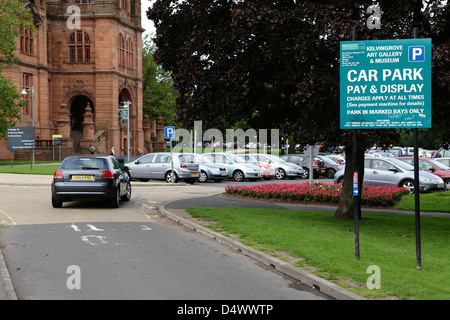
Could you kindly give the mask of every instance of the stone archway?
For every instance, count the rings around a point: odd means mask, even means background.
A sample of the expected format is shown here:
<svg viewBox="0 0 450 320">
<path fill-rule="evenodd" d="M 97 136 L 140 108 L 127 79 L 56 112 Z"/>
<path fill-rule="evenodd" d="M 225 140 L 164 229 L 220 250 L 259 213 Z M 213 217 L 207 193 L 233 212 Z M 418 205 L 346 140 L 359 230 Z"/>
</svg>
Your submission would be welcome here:
<svg viewBox="0 0 450 320">
<path fill-rule="evenodd" d="M 83 129 L 82 124 L 84 120 L 84 114 L 87 106 L 89 105 L 92 110 L 91 112 L 95 115 L 93 103 L 91 99 L 83 95 L 77 95 L 71 99 L 70 108 L 71 133 L 71 136 L 73 140 L 74 153 L 79 153 L 80 142 L 83 137 Z"/>
</svg>

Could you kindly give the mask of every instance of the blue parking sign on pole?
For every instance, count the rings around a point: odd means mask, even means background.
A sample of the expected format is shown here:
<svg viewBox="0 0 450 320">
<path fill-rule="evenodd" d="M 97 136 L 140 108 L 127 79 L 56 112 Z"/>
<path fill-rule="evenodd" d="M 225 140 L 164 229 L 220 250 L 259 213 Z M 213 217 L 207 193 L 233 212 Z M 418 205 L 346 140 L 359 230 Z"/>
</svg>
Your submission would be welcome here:
<svg viewBox="0 0 450 320">
<path fill-rule="evenodd" d="M 169 127 L 164 127 L 165 140 L 166 139 L 170 139 L 175 138 L 175 127 L 173 126 L 167 126 Z"/>
</svg>

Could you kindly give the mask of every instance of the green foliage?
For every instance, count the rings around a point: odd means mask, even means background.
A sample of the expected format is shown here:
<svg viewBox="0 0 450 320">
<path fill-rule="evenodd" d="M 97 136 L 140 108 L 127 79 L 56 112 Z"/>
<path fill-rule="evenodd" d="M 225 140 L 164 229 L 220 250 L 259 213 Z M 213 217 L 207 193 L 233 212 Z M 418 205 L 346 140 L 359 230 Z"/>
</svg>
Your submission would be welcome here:
<svg viewBox="0 0 450 320">
<path fill-rule="evenodd" d="M 23 105 L 24 101 L 20 101 L 20 95 L 18 89 L 12 83 L 7 80 L 0 74 L 0 138 L 5 138 L 6 136 L 7 127 L 15 125 L 18 120 L 20 120 L 20 106 Z"/>
<path fill-rule="evenodd" d="M 33 28 L 30 10 L 25 6 L 23 1 L 19 0 L 1 0 L 0 5 L 0 72 L 1 72 L 4 66 L 12 64 L 16 61 L 15 55 L 16 47 L 16 40 L 20 33 L 21 27 L 26 28 Z M 0 138 L 5 138 L 7 127 L 12 126 L 20 119 L 20 107 L 24 104 L 20 100 L 20 95 L 18 90 L 10 81 L 6 79 L 0 74 Z"/>
<path fill-rule="evenodd" d="M 165 125 L 175 125 L 174 117 L 175 111 L 175 102 L 178 94 L 173 87 L 173 82 L 170 73 L 162 69 L 162 67 L 157 65 L 154 60 L 153 55 L 156 49 L 154 44 L 149 35 L 146 35 L 143 40 L 143 58 L 142 62 L 143 72 L 143 90 L 144 112 L 148 116 L 150 120 L 157 120 L 159 116 L 162 116 Z"/>
<path fill-rule="evenodd" d="M 30 10 L 24 6 L 24 1 L 20 0 L 1 0 L 0 5 L 0 56 L 2 56 L 2 63 L 6 63 L 9 64 L 14 62 L 14 54 L 16 49 L 16 39 L 20 34 L 20 27 L 31 28 L 33 27 Z"/>
</svg>

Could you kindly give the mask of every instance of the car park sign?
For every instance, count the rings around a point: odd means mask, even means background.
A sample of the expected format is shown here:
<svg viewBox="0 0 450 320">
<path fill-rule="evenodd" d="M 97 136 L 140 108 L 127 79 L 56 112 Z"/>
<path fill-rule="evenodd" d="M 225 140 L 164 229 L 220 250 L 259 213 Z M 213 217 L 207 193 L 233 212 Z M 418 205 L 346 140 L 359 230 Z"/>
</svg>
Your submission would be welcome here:
<svg viewBox="0 0 450 320">
<path fill-rule="evenodd" d="M 164 131 L 165 139 L 171 139 L 175 138 L 175 127 L 173 126 L 167 126 L 169 127 L 164 127 Z"/>
<path fill-rule="evenodd" d="M 340 129 L 420 128 L 431 128 L 431 39 L 403 39 L 399 40 L 350 41 L 340 42 Z"/>
</svg>

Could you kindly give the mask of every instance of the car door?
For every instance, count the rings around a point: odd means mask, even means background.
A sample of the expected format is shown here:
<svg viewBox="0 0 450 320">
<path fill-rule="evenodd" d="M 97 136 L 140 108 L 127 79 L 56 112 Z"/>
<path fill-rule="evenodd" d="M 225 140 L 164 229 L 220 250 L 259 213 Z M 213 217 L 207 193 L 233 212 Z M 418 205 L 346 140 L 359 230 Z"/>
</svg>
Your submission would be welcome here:
<svg viewBox="0 0 450 320">
<path fill-rule="evenodd" d="M 166 171 L 171 168 L 170 155 L 168 154 L 157 154 L 153 162 L 150 166 L 151 170 L 151 178 L 154 179 L 158 179 L 160 180 L 165 178 L 164 176 Z"/>
<path fill-rule="evenodd" d="M 144 179 L 150 179 L 151 177 L 150 169 L 150 165 L 153 161 L 155 154 L 150 154 L 142 157 L 136 161 L 135 161 L 133 166 L 131 170 L 131 173 L 133 178 Z"/>
<path fill-rule="evenodd" d="M 373 167 L 370 171 L 371 177 L 371 184 L 376 185 L 381 185 L 396 186 L 398 183 L 398 176 L 397 168 L 390 163 L 382 159 L 378 160 L 373 160 Z"/>
<path fill-rule="evenodd" d="M 228 172 L 228 176 L 231 177 L 233 176 L 233 173 L 235 169 L 234 162 L 229 159 L 224 155 L 220 154 L 216 154 L 215 157 L 215 163 L 220 165 L 226 168 Z"/>
</svg>

